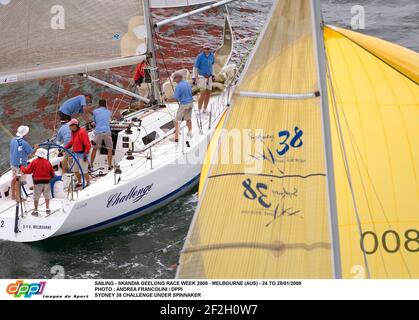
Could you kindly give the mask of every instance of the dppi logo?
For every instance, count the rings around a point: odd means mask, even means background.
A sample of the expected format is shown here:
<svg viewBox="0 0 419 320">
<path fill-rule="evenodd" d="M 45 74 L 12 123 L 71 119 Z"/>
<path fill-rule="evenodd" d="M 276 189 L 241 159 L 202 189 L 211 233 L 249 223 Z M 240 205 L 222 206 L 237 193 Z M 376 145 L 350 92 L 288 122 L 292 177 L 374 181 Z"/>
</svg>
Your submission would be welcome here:
<svg viewBox="0 0 419 320">
<path fill-rule="evenodd" d="M 133 204 L 138 202 L 152 190 L 153 186 L 153 184 L 142 188 L 140 188 L 137 186 L 132 188 L 128 194 L 124 195 L 122 193 L 113 194 L 113 195 L 109 197 L 107 207 L 108 208 L 115 206 L 127 201 L 132 200 Z"/>
<path fill-rule="evenodd" d="M 15 283 L 10 284 L 7 288 L 7 294 L 12 295 L 16 298 L 21 298 L 22 296 L 25 298 L 32 298 L 32 296 L 37 295 L 42 295 L 44 291 L 46 284 L 46 282 L 34 283 L 30 284 L 20 280 Z"/>
</svg>

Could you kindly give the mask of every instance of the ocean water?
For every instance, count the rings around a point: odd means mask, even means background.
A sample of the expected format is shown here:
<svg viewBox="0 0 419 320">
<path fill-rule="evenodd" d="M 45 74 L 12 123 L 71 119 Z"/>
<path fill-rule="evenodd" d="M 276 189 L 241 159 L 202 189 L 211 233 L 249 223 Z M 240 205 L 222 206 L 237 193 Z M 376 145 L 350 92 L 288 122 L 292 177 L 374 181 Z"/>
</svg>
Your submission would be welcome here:
<svg viewBox="0 0 419 320">
<path fill-rule="evenodd" d="M 52 278 L 57 270 L 62 270 L 67 278 L 97 279 L 122 278 L 174 278 L 176 264 L 198 201 L 196 190 L 151 215 L 133 222 L 97 233 L 80 237 L 56 240 L 35 244 L 21 244 L 0 242 L 0 278 Z M 31 126 L 30 142 L 34 143 L 49 137 L 55 132 L 56 112 L 59 103 L 67 98 L 85 91 L 90 92 L 98 97 L 112 99 L 120 97 L 114 93 L 73 76 L 65 78 L 0 87 L 0 146 L 0 173 L 8 168 L 8 150 L 7 143 L 21 122 Z M 366 20 L 366 29 L 362 32 L 394 42 L 419 52 L 419 2 L 415 0 L 374 0 L 352 1 L 323 0 L 323 12 L 326 22 L 333 25 L 349 28 L 351 21 L 351 7 L 361 4 L 365 8 Z M 175 28 L 165 28 L 159 36 L 157 44 L 160 48 L 159 61 L 162 68 L 167 67 L 168 72 L 185 67 L 190 68 L 201 43 L 206 42 L 218 44 L 221 40 L 223 18 L 219 12 L 214 11 L 177 24 Z M 233 59 L 237 63 L 241 63 L 253 47 L 258 32 L 264 25 L 272 0 L 264 0 L 254 1 L 248 0 L 238 2 L 230 7 L 232 22 L 237 42 Z M 132 73 L 132 68 L 121 68 L 116 70 L 95 73 L 98 77 L 119 85 L 126 86 Z M 154 11 L 154 17 L 159 20 L 172 15 L 181 13 L 183 9 Z"/>
</svg>

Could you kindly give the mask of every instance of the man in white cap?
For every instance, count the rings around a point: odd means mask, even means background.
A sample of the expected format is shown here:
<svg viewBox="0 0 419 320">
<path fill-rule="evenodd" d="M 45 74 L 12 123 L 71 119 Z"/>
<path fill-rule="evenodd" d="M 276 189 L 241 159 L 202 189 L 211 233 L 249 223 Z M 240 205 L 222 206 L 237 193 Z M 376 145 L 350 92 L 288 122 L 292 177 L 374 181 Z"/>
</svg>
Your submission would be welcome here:
<svg viewBox="0 0 419 320">
<path fill-rule="evenodd" d="M 201 92 L 198 104 L 199 111 L 203 109 L 203 113 L 206 114 L 211 94 L 213 87 L 213 83 L 215 79 L 214 72 L 215 56 L 209 44 L 205 44 L 202 51 L 197 58 L 194 66 L 193 77 L 193 81 L 194 85 L 197 84 Z"/>
<path fill-rule="evenodd" d="M 39 215 L 38 211 L 39 201 L 42 195 L 44 196 L 46 203 L 46 211 L 47 215 L 51 214 L 50 205 L 50 200 L 52 199 L 51 188 L 50 184 L 51 180 L 55 176 L 55 172 L 50 162 L 47 160 L 48 156 L 48 151 L 44 149 L 40 148 L 36 151 L 35 157 L 36 156 L 38 157 L 30 163 L 28 167 L 19 166 L 23 173 L 28 174 L 32 174 L 34 185 L 34 211 L 32 215 L 37 217 Z"/>
<path fill-rule="evenodd" d="M 176 121 L 175 125 L 176 129 L 175 136 L 175 142 L 178 143 L 179 141 L 179 123 L 183 121 L 187 121 L 187 126 L 189 130 L 188 137 L 192 137 L 192 113 L 194 106 L 193 102 L 192 87 L 187 81 L 183 79 L 183 75 L 182 72 L 176 72 L 173 76 L 174 81 L 177 85 L 174 94 L 174 98 L 166 99 L 167 102 L 179 102 L 179 108 L 176 117 Z"/>
<path fill-rule="evenodd" d="M 13 177 L 11 185 L 11 196 L 14 201 L 17 195 L 20 200 L 20 190 L 16 190 L 16 180 L 19 175 L 22 175 L 20 168 L 21 165 L 26 166 L 28 162 L 28 159 L 34 152 L 38 147 L 36 144 L 34 149 L 31 146 L 24 138 L 29 132 L 29 127 L 25 126 L 20 126 L 17 131 L 16 137 L 11 140 L 10 145 L 10 164 L 12 172 Z M 26 181 L 24 176 L 22 176 L 20 180 L 24 183 Z"/>
</svg>

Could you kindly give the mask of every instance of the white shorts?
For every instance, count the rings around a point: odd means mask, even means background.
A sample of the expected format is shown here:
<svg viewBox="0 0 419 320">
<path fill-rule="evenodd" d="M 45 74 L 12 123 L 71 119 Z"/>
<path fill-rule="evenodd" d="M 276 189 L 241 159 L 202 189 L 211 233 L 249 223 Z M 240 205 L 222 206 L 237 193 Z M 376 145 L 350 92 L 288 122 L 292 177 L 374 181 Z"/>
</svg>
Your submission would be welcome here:
<svg viewBox="0 0 419 320">
<path fill-rule="evenodd" d="M 202 76 L 199 76 L 198 78 L 197 85 L 200 90 L 203 91 L 207 90 L 212 91 L 213 87 L 213 84 L 212 77 L 206 78 Z"/>
<path fill-rule="evenodd" d="M 84 155 L 79 154 L 75 154 L 80 165 L 82 170 L 83 170 L 83 174 L 88 174 L 89 171 L 88 170 L 89 163 L 88 161 L 84 161 L 83 156 Z M 77 163 L 74 163 L 73 170 L 74 173 L 81 173 L 79 166 L 78 167 Z"/>
</svg>

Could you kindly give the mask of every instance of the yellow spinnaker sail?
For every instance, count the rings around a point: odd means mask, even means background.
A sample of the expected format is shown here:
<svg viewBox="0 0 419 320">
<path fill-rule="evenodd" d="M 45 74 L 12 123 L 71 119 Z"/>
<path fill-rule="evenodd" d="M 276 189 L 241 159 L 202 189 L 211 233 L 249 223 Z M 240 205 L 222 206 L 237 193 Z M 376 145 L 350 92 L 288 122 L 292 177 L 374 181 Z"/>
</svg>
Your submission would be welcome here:
<svg viewBox="0 0 419 320">
<path fill-rule="evenodd" d="M 320 100 L 314 93 L 319 91 L 314 41 L 311 0 L 285 0 L 275 2 L 272 15 L 255 53 L 235 94 L 231 109 L 225 121 L 226 132 L 221 135 L 219 150 L 223 156 L 229 155 L 231 161 L 244 144 L 252 147 L 243 152 L 241 161 L 235 164 L 211 164 L 197 212 L 182 254 L 178 274 L 180 278 L 332 278 L 332 264 L 329 231 L 324 149 Z M 265 93 L 277 93 L 308 96 L 304 98 L 291 97 L 279 99 L 269 95 L 263 99 Z M 227 134 L 238 133 L 238 138 L 243 140 L 235 151 Z M 257 97 L 247 97 L 244 92 L 252 92 Z"/>
<path fill-rule="evenodd" d="M 371 278 L 419 278 L 419 87 L 415 80 L 419 79 L 419 54 L 375 38 L 336 28 L 325 28 L 325 41 L 332 82 L 329 81 L 330 107 L 332 115 L 333 143 L 341 245 L 341 253 L 343 273 L 344 278 L 367 277 L 369 268 Z M 368 263 L 365 263 L 361 242 L 365 249 Z M 360 232 L 356 214 L 358 212 L 362 227 Z M 351 191 L 349 180 L 353 186 Z"/>
<path fill-rule="evenodd" d="M 325 172 L 324 148 L 320 102 L 319 98 L 293 99 L 279 99 L 268 93 L 304 94 L 319 91 L 313 41 L 310 1 L 296 1 L 276 1 L 268 24 L 255 53 L 235 94 L 232 107 L 224 122 L 227 132 L 220 135 L 218 152 L 234 158 L 231 143 L 225 136 L 235 130 L 263 129 L 263 133 L 249 132 L 243 135 L 243 143 L 252 146 L 252 152 L 244 153 L 242 164 L 213 164 L 208 168 L 199 206 L 181 257 L 178 278 L 333 278 L 329 231 L 328 200 Z M 329 97 L 339 228 L 342 271 L 344 278 L 419 278 L 419 54 L 378 39 L 341 29 L 325 27 L 324 34 L 327 56 Z M 253 172 L 247 167 L 251 164 L 258 165 L 261 160 L 263 167 Z M 261 141 L 262 151 L 255 151 Z M 243 92 L 253 93 L 253 98 Z"/>
</svg>

